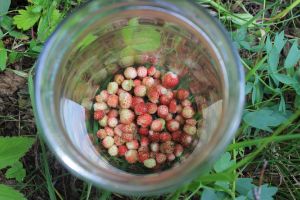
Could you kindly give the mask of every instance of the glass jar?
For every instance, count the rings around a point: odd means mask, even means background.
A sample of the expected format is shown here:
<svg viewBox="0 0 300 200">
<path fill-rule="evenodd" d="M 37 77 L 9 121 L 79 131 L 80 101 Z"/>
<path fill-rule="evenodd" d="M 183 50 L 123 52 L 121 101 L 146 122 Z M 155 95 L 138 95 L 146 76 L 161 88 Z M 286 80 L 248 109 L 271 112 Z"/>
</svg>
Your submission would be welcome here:
<svg viewBox="0 0 300 200">
<path fill-rule="evenodd" d="M 201 7 L 190 1 L 172 0 L 141 0 L 95 0 L 86 4 L 66 18 L 48 40 L 39 58 L 36 71 L 35 85 L 36 117 L 42 134 L 49 147 L 66 167 L 75 175 L 97 186 L 120 193 L 134 195 L 147 195 L 163 193 L 174 189 L 196 177 L 205 171 L 221 153 L 232 139 L 240 121 L 244 99 L 244 75 L 237 51 L 233 46 L 224 28 Z M 90 139 L 92 128 L 87 119 L 92 113 L 92 101 L 96 93 L 103 88 L 115 73 L 125 67 L 137 64 L 147 64 L 148 61 L 185 77 L 201 116 L 198 121 L 197 140 L 193 144 L 193 151 L 174 166 L 164 171 L 142 173 L 123 169 L 119 166 L 113 164 L 100 153 Z"/>
</svg>

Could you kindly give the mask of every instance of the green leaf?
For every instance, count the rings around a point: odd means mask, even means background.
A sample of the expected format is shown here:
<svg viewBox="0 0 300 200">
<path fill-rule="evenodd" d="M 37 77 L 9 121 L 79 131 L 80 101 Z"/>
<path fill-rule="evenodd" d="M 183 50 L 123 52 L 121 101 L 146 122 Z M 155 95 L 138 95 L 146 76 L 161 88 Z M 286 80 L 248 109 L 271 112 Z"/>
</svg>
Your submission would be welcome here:
<svg viewBox="0 0 300 200">
<path fill-rule="evenodd" d="M 31 11 L 35 8 L 32 6 L 28 6 L 27 5 L 26 10 L 19 10 L 19 15 L 14 16 L 13 19 L 15 25 L 17 25 L 17 28 L 25 30 L 27 30 L 34 26 L 34 24 L 38 21 L 40 17 L 40 13 L 35 13 Z"/>
<path fill-rule="evenodd" d="M 4 29 L 8 31 L 10 31 L 12 27 L 11 28 L 12 24 L 12 18 L 8 16 L 5 15 L 5 16 L 0 17 L 0 26 Z"/>
<path fill-rule="evenodd" d="M 3 35 L 4 35 L 0 27 L 0 39 L 2 39 Z"/>
<path fill-rule="evenodd" d="M 255 186 L 256 185 L 252 184 L 253 180 L 252 178 L 238 178 L 236 182 L 236 191 L 241 195 L 247 195 L 249 191 L 251 191 Z"/>
<path fill-rule="evenodd" d="M 265 200 L 273 200 L 273 196 L 277 193 L 278 190 L 277 187 L 270 187 L 266 184 L 262 185 L 260 189 L 261 189 L 261 192 L 259 197 L 261 197 L 258 199 Z M 255 199 L 253 195 L 253 191 L 249 191 L 247 197 L 251 199 L 252 200 L 254 200 Z M 258 187 L 255 187 L 256 190 L 258 190 Z"/>
<path fill-rule="evenodd" d="M 219 173 L 212 173 L 208 175 L 201 176 L 198 180 L 199 181 L 205 183 L 213 183 L 217 181 L 220 181 L 231 182 L 235 179 L 234 175 L 230 172 L 223 172 Z"/>
<path fill-rule="evenodd" d="M 15 163 L 29 150 L 33 143 L 34 143 L 35 139 L 27 137 L 0 137 L 0 169 L 5 168 L 3 167 L 11 166 Z"/>
<path fill-rule="evenodd" d="M 132 42 L 132 47 L 137 50 L 142 52 L 149 51 L 153 51 L 159 48 L 160 46 L 161 41 L 161 37 L 160 33 L 151 27 L 146 27 L 141 30 L 134 33 L 134 42 Z"/>
<path fill-rule="evenodd" d="M 2 71 L 6 69 L 7 53 L 7 52 L 1 39 L 0 41 L 0 71 Z"/>
<path fill-rule="evenodd" d="M 16 163 L 12 165 L 12 167 L 7 170 L 5 174 L 6 178 L 9 179 L 15 178 L 18 182 L 21 182 L 24 178 L 26 174 L 26 172 L 24 168 L 23 169 L 23 164 L 21 162 L 17 161 Z"/>
<path fill-rule="evenodd" d="M 247 197 L 245 196 L 240 196 L 236 198 L 234 199 L 236 200 L 247 200 Z"/>
<path fill-rule="evenodd" d="M 274 40 L 274 46 L 278 53 L 280 53 L 284 46 L 286 42 L 286 40 L 284 40 L 284 31 L 282 31 L 282 32 L 278 34 L 277 32 Z"/>
<path fill-rule="evenodd" d="M 264 108 L 253 112 L 249 112 L 244 115 L 243 117 L 243 121 L 250 126 L 267 131 L 271 132 L 272 130 L 269 128 L 271 127 L 275 127 L 281 124 L 285 121 L 287 120 L 287 116 L 284 113 L 270 109 L 272 108 Z"/>
<path fill-rule="evenodd" d="M 23 40 L 27 40 L 30 38 L 28 36 L 22 33 L 15 31 L 9 31 L 9 35 L 17 39 Z"/>
<path fill-rule="evenodd" d="M 276 48 L 273 48 L 270 53 L 268 57 L 268 62 L 271 72 L 275 73 L 276 71 L 277 73 L 277 69 L 279 61 L 280 55 L 279 57 L 280 53 L 281 52 L 278 52 Z"/>
<path fill-rule="evenodd" d="M 1 0 L 0 12 L 0 16 L 6 14 L 9 9 L 11 2 L 11 0 Z"/>
<path fill-rule="evenodd" d="M 0 200 L 26 200 L 26 199 L 23 194 L 20 193 L 20 192 L 16 190 L 11 187 L 1 184 L 0 185 Z"/>
<path fill-rule="evenodd" d="M 284 67 L 286 68 L 290 68 L 294 67 L 299 60 L 300 58 L 300 52 L 297 47 L 298 46 L 298 42 L 299 41 L 295 40 L 291 48 L 290 49 L 286 59 L 284 63 Z"/>
<path fill-rule="evenodd" d="M 235 162 L 231 160 L 231 154 L 229 152 L 225 152 L 221 157 L 220 159 L 216 161 L 213 167 L 216 172 L 222 172 L 224 171 L 233 165 Z"/>
<path fill-rule="evenodd" d="M 274 76 L 277 80 L 285 84 L 290 85 L 291 85 L 297 82 L 295 79 L 287 75 L 283 74 L 275 73 Z"/>
<path fill-rule="evenodd" d="M 272 50 L 272 46 L 273 46 L 270 39 L 269 35 L 268 34 L 266 41 L 265 47 L 268 54 L 270 54 L 271 50 Z"/>
<path fill-rule="evenodd" d="M 201 196 L 201 200 L 219 200 L 219 199 L 215 191 L 211 189 L 207 188 L 205 189 L 204 189 Z"/>
</svg>

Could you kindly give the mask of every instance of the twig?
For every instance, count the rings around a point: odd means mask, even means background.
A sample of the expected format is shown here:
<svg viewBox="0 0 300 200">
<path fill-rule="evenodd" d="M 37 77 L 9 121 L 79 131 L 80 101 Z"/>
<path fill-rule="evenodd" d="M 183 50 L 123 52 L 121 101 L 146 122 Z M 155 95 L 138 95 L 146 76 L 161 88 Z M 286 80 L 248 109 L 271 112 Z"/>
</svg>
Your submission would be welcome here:
<svg viewBox="0 0 300 200">
<path fill-rule="evenodd" d="M 253 189 L 253 193 L 254 197 L 255 200 L 260 200 L 261 188 L 261 186 L 263 182 L 263 178 L 266 167 L 268 162 L 265 160 L 264 159 L 264 163 L 260 173 L 259 183 L 258 187 Z"/>
</svg>

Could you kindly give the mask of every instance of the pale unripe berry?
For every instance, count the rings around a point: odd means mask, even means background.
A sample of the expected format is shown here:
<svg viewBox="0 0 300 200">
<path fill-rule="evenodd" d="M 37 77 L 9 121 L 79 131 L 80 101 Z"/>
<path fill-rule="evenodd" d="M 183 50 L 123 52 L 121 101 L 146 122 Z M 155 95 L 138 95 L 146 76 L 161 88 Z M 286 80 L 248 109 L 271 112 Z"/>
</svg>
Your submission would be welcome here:
<svg viewBox="0 0 300 200">
<path fill-rule="evenodd" d="M 108 153 L 112 156 L 117 156 L 118 154 L 118 147 L 115 145 L 111 146 L 108 150 Z"/>
<path fill-rule="evenodd" d="M 113 146 L 114 142 L 114 140 L 111 136 L 107 136 L 103 139 L 102 143 L 104 147 L 108 149 L 112 146 Z"/>
<path fill-rule="evenodd" d="M 135 79 L 137 76 L 137 72 L 135 68 L 131 67 L 127 67 L 124 72 L 124 76 L 128 79 Z"/>
<path fill-rule="evenodd" d="M 111 82 L 108 84 L 107 91 L 109 94 L 116 94 L 118 90 L 118 86 L 117 82 Z"/>
<path fill-rule="evenodd" d="M 156 165 L 156 160 L 152 158 L 150 158 L 144 161 L 144 166 L 148 168 L 154 168 Z"/>
</svg>

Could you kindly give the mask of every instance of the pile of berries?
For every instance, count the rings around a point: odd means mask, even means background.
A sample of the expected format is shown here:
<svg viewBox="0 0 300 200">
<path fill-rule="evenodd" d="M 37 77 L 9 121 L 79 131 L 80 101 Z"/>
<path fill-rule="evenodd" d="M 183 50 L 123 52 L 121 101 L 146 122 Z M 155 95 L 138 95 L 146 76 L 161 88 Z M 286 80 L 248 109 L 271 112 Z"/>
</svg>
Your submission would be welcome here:
<svg viewBox="0 0 300 200">
<path fill-rule="evenodd" d="M 127 162 L 131 164 L 139 162 L 144 164 L 146 168 L 154 168 L 168 162 L 170 162 L 183 155 L 184 150 L 190 146 L 196 135 L 197 128 L 196 127 L 197 121 L 194 119 L 195 111 L 192 104 L 188 99 L 190 95 L 189 91 L 185 89 L 173 90 L 179 83 L 179 78 L 175 73 L 171 72 L 163 73 L 153 66 L 147 68 L 143 66 L 135 67 L 127 67 L 122 74 L 115 74 L 114 81 L 109 83 L 106 90 L 102 90 L 95 98 L 94 111 L 94 119 L 98 121 L 101 127 L 97 132 L 97 136 L 101 141 L 102 146 L 105 148 L 110 156 L 124 157 Z"/>
</svg>

